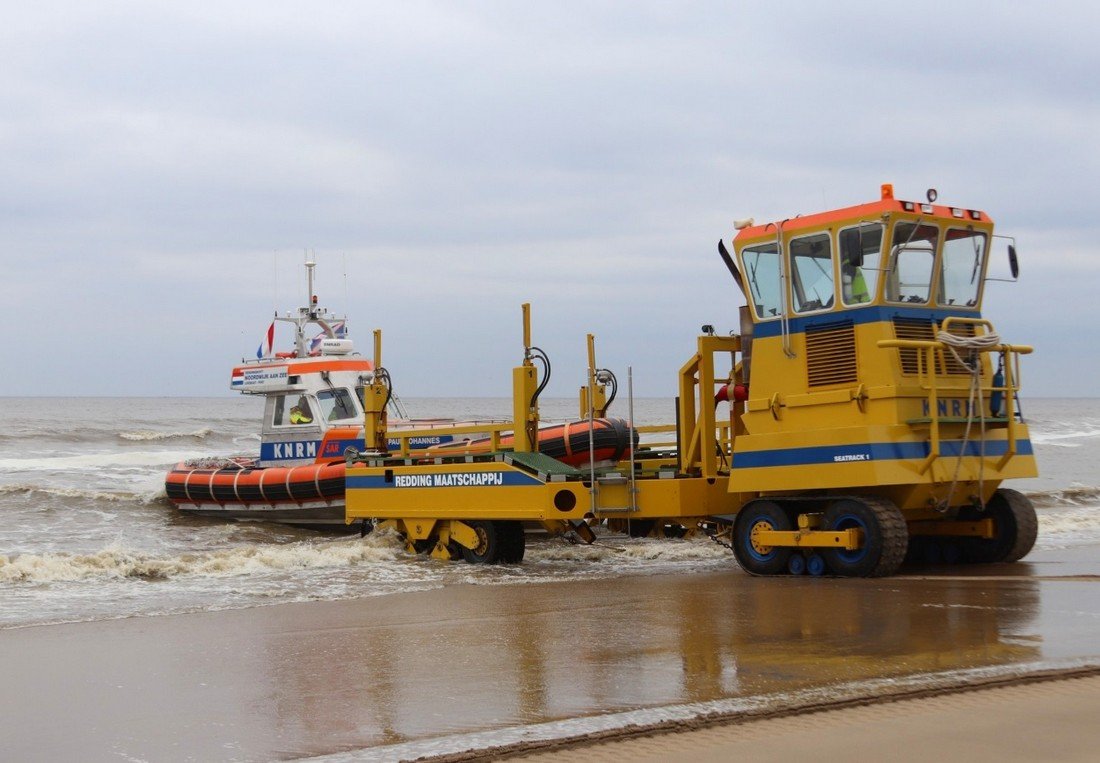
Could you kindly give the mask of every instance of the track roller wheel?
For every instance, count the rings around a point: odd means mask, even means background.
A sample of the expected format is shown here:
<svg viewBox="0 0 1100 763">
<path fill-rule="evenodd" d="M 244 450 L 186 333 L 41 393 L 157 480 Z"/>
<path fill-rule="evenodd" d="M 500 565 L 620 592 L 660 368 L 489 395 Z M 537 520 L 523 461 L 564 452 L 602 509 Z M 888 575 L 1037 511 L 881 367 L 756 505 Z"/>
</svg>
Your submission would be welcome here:
<svg viewBox="0 0 1100 763">
<path fill-rule="evenodd" d="M 901 512 L 892 502 L 880 498 L 862 497 L 858 499 L 841 499 L 829 506 L 825 515 L 825 527 L 830 530 L 859 529 L 863 531 L 863 547 L 851 551 L 841 548 L 823 549 L 823 555 L 830 570 L 836 575 L 852 577 L 880 577 L 890 575 L 897 571 L 906 554 L 908 543 L 907 525 Z"/>
<path fill-rule="evenodd" d="M 739 511 L 736 518 L 733 534 L 733 550 L 738 562 L 745 571 L 755 575 L 776 575 L 787 571 L 792 549 L 788 547 L 775 547 L 764 545 L 757 537 L 761 531 L 775 530 L 784 531 L 792 529 L 791 520 L 777 503 L 770 501 L 753 501 Z"/>
<path fill-rule="evenodd" d="M 807 571 L 812 577 L 820 577 L 826 572 L 827 566 L 823 557 L 817 553 L 813 553 L 808 557 L 806 565 Z"/>
<path fill-rule="evenodd" d="M 795 576 L 802 575 L 806 570 L 806 557 L 800 553 L 792 553 L 789 558 L 787 570 L 790 574 Z"/>
<path fill-rule="evenodd" d="M 1002 488 L 995 491 L 982 512 L 972 508 L 962 510 L 958 518 L 969 520 L 991 517 L 994 522 L 995 538 L 966 538 L 962 549 L 966 561 L 976 563 L 1015 562 L 1028 554 L 1033 547 L 1037 536 L 1038 524 L 1034 506 L 1027 497 L 1015 490 Z"/>
<path fill-rule="evenodd" d="M 465 523 L 478 535 L 478 546 L 473 549 L 461 547 L 462 557 L 469 563 L 479 564 L 516 563 L 522 560 L 525 549 L 525 538 L 522 525 L 519 521 L 489 520 L 470 520 Z"/>
</svg>

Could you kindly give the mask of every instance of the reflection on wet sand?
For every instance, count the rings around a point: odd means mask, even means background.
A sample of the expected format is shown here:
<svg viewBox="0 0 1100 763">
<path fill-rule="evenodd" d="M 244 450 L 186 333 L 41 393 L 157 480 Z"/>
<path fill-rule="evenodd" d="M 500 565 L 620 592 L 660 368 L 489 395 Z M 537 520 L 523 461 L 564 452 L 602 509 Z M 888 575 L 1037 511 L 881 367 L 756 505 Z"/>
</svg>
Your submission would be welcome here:
<svg viewBox="0 0 1100 763">
<path fill-rule="evenodd" d="M 322 665 L 316 658 L 288 660 L 277 651 L 268 663 L 280 669 L 274 679 L 289 711 L 298 710 L 308 749 L 323 750 L 337 726 L 353 717 L 363 746 L 606 712 L 760 694 L 779 694 L 809 687 L 928 672 L 1041 660 L 1043 638 L 1037 629 L 1040 583 L 1026 578 L 984 581 L 920 579 L 862 580 L 761 579 L 731 574 L 509 587 L 452 589 L 423 595 L 414 612 L 391 613 L 392 623 L 349 629 Z M 338 709 L 331 706 L 333 686 L 348 687 Z M 317 696 L 330 712 L 300 699 Z"/>
<path fill-rule="evenodd" d="M 784 692 L 939 671 L 1100 654 L 1100 588 L 1094 582 L 1026 577 L 903 576 L 884 580 L 753 579 L 733 569 L 727 572 L 529 585 L 464 586 L 345 602 L 321 602 L 238 611 L 0 631 L 0 668 L 8 678 L 8 694 L 0 703 L 0 736 L 10 754 L 124 753 L 147 758 L 198 757 L 294 757 L 629 710 L 766 694 L 782 705 Z M 43 718 L 67 718 L 65 735 L 46 734 Z M 49 665 L 49 675 L 66 676 L 65 683 L 50 682 L 36 665 Z"/>
</svg>

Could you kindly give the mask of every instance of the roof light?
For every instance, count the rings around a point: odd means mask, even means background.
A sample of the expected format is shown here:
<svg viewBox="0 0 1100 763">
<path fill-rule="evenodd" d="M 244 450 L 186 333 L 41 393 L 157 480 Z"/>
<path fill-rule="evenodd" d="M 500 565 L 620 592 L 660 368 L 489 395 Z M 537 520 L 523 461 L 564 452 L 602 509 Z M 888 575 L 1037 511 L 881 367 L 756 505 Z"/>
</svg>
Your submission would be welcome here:
<svg viewBox="0 0 1100 763">
<path fill-rule="evenodd" d="M 929 188 L 926 193 L 926 197 L 929 203 L 933 203 L 937 200 L 938 196 L 938 191 L 934 188 Z"/>
<path fill-rule="evenodd" d="M 741 230 L 750 227 L 754 225 L 754 218 L 748 218 L 740 219 L 734 221 L 734 228 L 737 230 Z"/>
<path fill-rule="evenodd" d="M 934 209 L 932 204 L 921 204 L 921 211 L 924 213 L 929 214 L 933 213 Z"/>
<path fill-rule="evenodd" d="M 951 208 L 951 212 L 954 218 L 963 218 L 963 211 L 958 208 Z"/>
<path fill-rule="evenodd" d="M 881 185 L 881 197 L 883 200 L 894 199 L 894 192 L 893 185 L 889 183 L 885 183 Z"/>
<path fill-rule="evenodd" d="M 976 220 L 980 220 L 982 216 L 981 212 L 977 210 L 969 210 L 969 214 L 972 219 Z"/>
<path fill-rule="evenodd" d="M 914 202 L 903 201 L 902 206 L 904 210 L 910 212 L 914 211 Z"/>
</svg>

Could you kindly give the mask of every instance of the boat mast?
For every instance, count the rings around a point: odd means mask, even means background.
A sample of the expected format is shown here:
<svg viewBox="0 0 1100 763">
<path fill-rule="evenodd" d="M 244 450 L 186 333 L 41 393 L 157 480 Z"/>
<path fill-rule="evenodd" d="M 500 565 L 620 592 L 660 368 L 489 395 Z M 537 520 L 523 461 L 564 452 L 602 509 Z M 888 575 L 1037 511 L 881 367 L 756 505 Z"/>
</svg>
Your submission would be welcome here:
<svg viewBox="0 0 1100 763">
<path fill-rule="evenodd" d="M 311 323 L 317 323 L 329 338 L 337 338 L 331 323 L 342 321 L 346 321 L 346 318 L 333 315 L 323 308 L 319 307 L 317 298 L 314 292 L 314 270 L 317 264 L 313 261 L 306 261 L 305 266 L 307 270 L 307 305 L 299 308 L 296 315 L 289 311 L 283 317 L 276 314 L 275 320 L 295 324 L 295 337 L 294 344 L 296 357 L 307 357 L 309 353 L 309 346 L 311 339 L 306 337 L 306 326 Z"/>
</svg>

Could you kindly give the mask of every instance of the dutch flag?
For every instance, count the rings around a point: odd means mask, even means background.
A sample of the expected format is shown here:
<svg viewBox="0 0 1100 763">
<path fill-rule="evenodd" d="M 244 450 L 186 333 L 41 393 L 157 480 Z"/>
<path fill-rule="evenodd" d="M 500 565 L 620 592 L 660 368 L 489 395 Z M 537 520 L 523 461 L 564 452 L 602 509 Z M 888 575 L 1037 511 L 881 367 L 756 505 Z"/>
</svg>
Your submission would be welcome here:
<svg viewBox="0 0 1100 763">
<path fill-rule="evenodd" d="M 273 320 L 263 338 L 257 350 L 256 355 L 257 359 L 261 359 L 266 356 L 268 356 L 272 353 L 275 325 Z"/>
</svg>

